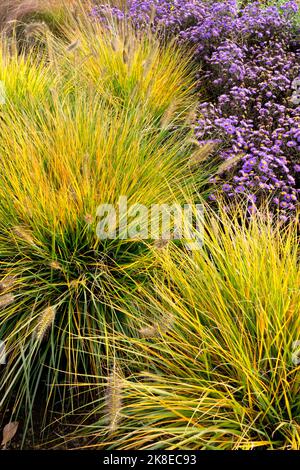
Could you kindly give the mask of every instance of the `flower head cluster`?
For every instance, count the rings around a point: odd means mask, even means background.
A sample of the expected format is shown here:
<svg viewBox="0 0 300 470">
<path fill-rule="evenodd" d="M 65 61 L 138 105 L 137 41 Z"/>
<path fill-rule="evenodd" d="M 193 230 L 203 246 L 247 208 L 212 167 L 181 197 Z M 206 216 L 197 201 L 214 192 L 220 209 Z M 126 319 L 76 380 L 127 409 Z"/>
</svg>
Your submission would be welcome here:
<svg viewBox="0 0 300 470">
<path fill-rule="evenodd" d="M 253 212 L 259 202 L 267 197 L 274 209 L 280 213 L 280 217 L 284 220 L 294 213 L 300 191 L 300 105 L 292 100 L 294 79 L 300 78 L 300 45 L 294 38 L 293 15 L 297 10 L 297 4 L 291 1 L 279 7 L 271 6 L 266 7 L 257 2 L 239 9 L 235 0 L 216 2 L 192 0 L 130 0 L 128 11 L 116 13 L 117 18 L 129 18 L 138 30 L 149 26 L 161 34 L 176 35 L 178 40 L 192 46 L 195 51 L 195 58 L 199 66 L 199 79 L 202 89 L 207 90 L 207 101 L 199 105 L 199 118 L 195 124 L 195 130 L 198 140 L 219 142 L 216 149 L 220 159 L 228 161 L 223 172 L 210 181 L 219 188 L 211 197 L 215 199 L 220 191 L 230 198 L 245 196 L 249 202 L 249 211 Z"/>
</svg>

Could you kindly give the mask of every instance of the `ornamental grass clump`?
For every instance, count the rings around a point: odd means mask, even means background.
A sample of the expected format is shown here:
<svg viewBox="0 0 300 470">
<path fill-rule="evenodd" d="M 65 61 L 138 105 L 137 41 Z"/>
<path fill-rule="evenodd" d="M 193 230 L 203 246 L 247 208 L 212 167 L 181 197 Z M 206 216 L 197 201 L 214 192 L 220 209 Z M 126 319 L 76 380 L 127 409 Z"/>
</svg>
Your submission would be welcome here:
<svg viewBox="0 0 300 470">
<path fill-rule="evenodd" d="M 18 40 L 17 47 L 22 48 L 35 46 L 47 31 L 51 31 L 55 34 L 60 35 L 62 26 L 69 21 L 71 12 L 75 13 L 76 9 L 81 8 L 75 0 L 2 0 L 0 7 L 0 33 L 10 38 L 15 36 Z M 80 5 L 84 3 L 80 1 Z"/>
<path fill-rule="evenodd" d="M 7 365 L 1 371 L 1 407 L 8 403 L 13 416 L 25 412 L 29 426 L 37 395 L 40 399 L 40 411 L 46 411 L 56 399 L 56 407 L 66 410 L 72 408 L 75 386 L 70 389 L 65 385 L 71 376 L 76 382 L 80 374 L 99 371 L 104 363 L 98 360 L 109 351 L 104 332 L 112 326 L 117 331 L 129 329 L 128 323 L 120 308 L 115 306 L 115 296 L 124 297 L 135 287 L 134 279 L 146 280 L 156 261 L 148 247 L 137 240 L 112 239 L 100 240 L 96 233 L 97 222 L 96 211 L 99 204 L 118 204 L 119 196 L 127 196 L 129 204 L 171 203 L 175 200 L 183 201 L 183 190 L 193 186 L 199 175 L 190 171 L 189 159 L 194 147 L 186 121 L 193 105 L 193 78 L 189 70 L 189 60 L 171 46 L 161 47 L 154 37 L 136 37 L 133 31 L 114 28 L 113 34 L 97 24 L 91 26 L 89 18 L 82 16 L 63 32 L 66 40 L 48 36 L 47 48 L 37 54 L 12 51 L 3 37 L 0 54 L 0 76 L 6 91 L 5 103 L 1 104 L 0 139 L 1 162 L 0 170 L 0 334 L 6 345 Z M 104 339 L 96 355 L 93 342 L 86 339 L 99 330 Z M 125 34 L 128 44 L 135 47 L 124 61 Z"/>
<path fill-rule="evenodd" d="M 299 34 L 294 21 L 299 5 L 291 1 L 277 5 L 263 5 L 257 2 L 240 7 L 235 0 L 220 2 L 209 2 L 181 0 L 146 0 L 132 0 L 125 11 L 114 15 L 132 22 L 138 30 L 156 30 L 163 38 L 175 36 L 179 43 L 190 46 L 194 53 L 194 61 L 199 67 L 199 83 L 201 87 L 201 100 L 205 88 L 207 99 L 199 105 L 199 117 L 195 122 L 195 133 L 200 142 L 212 141 L 222 166 L 222 161 L 227 161 L 226 169 L 211 180 L 213 190 L 211 201 L 225 195 L 228 201 L 247 199 L 250 213 L 255 212 L 258 206 L 268 200 L 273 212 L 279 213 L 283 221 L 294 215 L 299 200 L 300 148 L 299 100 L 300 50 Z M 107 7 L 97 7 L 93 14 L 103 17 L 107 12 Z"/>
</svg>

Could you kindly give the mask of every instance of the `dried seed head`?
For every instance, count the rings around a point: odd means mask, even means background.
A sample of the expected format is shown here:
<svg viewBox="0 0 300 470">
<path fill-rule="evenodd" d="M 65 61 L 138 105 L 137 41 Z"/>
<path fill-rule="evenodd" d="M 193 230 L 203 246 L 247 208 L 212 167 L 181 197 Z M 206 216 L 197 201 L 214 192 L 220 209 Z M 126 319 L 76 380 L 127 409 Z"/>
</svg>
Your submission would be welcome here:
<svg viewBox="0 0 300 470">
<path fill-rule="evenodd" d="M 116 37 L 112 39 L 111 43 L 111 47 L 114 52 L 116 52 L 118 50 L 119 46 L 119 42 L 117 38 Z"/>
<path fill-rule="evenodd" d="M 159 250 L 161 250 L 168 246 L 170 240 L 161 238 L 162 239 L 155 240 L 154 245 L 155 248 Z"/>
<path fill-rule="evenodd" d="M 244 155 L 244 154 L 241 153 L 231 158 L 226 160 L 220 165 L 216 174 L 219 175 L 226 171 L 227 171 L 237 164 L 239 162 L 240 162 Z"/>
<path fill-rule="evenodd" d="M 176 110 L 177 106 L 176 100 L 174 100 L 168 107 L 163 114 L 161 120 L 161 127 L 164 129 L 168 127 L 171 124 L 174 117 L 174 111 Z"/>
<path fill-rule="evenodd" d="M 175 319 L 173 314 L 169 313 L 163 315 L 161 322 L 159 326 L 160 326 L 161 331 L 166 332 L 173 327 L 173 326 Z"/>
<path fill-rule="evenodd" d="M 150 15 L 150 25 L 152 25 L 154 21 L 157 11 L 157 7 L 153 5 L 152 4 Z"/>
<path fill-rule="evenodd" d="M 126 64 L 128 64 L 129 60 L 129 57 L 127 52 L 124 48 L 123 50 L 123 62 Z"/>
<path fill-rule="evenodd" d="M 20 238 L 26 242 L 27 243 L 33 246 L 37 246 L 36 245 L 32 237 L 26 228 L 21 226 L 15 226 L 13 229 L 13 233 L 19 238 Z"/>
<path fill-rule="evenodd" d="M 71 184 L 69 187 L 69 196 L 71 200 L 76 201 L 78 200 L 77 195 L 75 189 Z"/>
<path fill-rule="evenodd" d="M 38 341 L 42 341 L 50 327 L 51 327 L 55 319 L 56 313 L 56 306 L 50 306 L 45 309 L 40 315 L 37 325 L 36 330 L 36 338 Z"/>
<path fill-rule="evenodd" d="M 62 270 L 62 266 L 56 261 L 51 261 L 50 263 L 50 267 L 55 270 Z"/>
<path fill-rule="evenodd" d="M 0 308 L 4 308 L 8 306 L 14 302 L 15 300 L 15 296 L 12 294 L 5 294 L 0 296 Z"/>
<path fill-rule="evenodd" d="M 150 372 L 145 370 L 146 371 L 142 371 L 138 374 L 141 381 L 145 381 L 149 383 L 150 382 L 154 382 L 154 383 L 159 381 L 160 383 L 161 379 L 161 376 L 157 376 L 151 373 Z"/>
<path fill-rule="evenodd" d="M 192 166 L 197 165 L 207 160 L 209 156 L 210 156 L 213 149 L 213 146 L 208 144 L 209 145 L 205 145 L 199 148 L 194 152 L 193 153 L 190 158 L 189 163 Z"/>
<path fill-rule="evenodd" d="M 164 314 L 159 322 L 154 323 L 152 326 L 148 326 L 144 327 L 139 330 L 140 335 L 145 338 L 153 338 L 159 336 L 160 333 L 165 333 L 170 329 L 171 329 L 174 323 L 174 316 L 170 313 L 166 314 Z"/>
<path fill-rule="evenodd" d="M 105 399 L 106 403 L 107 415 L 107 422 L 109 430 L 111 433 L 116 430 L 121 418 L 120 413 L 122 406 L 122 399 L 123 379 L 123 375 L 119 368 L 114 366 L 112 371 L 109 375 L 107 379 L 107 386 Z"/>
<path fill-rule="evenodd" d="M 27 24 L 24 28 L 24 34 L 27 39 L 34 37 L 43 35 L 48 31 L 50 31 L 49 28 L 45 22 L 32 22 Z"/>
<path fill-rule="evenodd" d="M 78 288 L 81 283 L 81 279 L 80 278 L 78 279 L 73 279 L 73 280 L 69 282 L 69 287 L 72 288 Z"/>
<path fill-rule="evenodd" d="M 94 220 L 94 217 L 90 214 L 86 214 L 84 217 L 85 222 L 89 225 L 93 224 Z"/>
<path fill-rule="evenodd" d="M 189 111 L 186 116 L 186 122 L 189 126 L 194 125 L 197 119 L 199 114 L 198 111 L 198 105 L 194 106 L 189 110 Z"/>
<path fill-rule="evenodd" d="M 124 39 L 124 47 L 125 47 L 129 44 L 129 40 L 130 38 L 128 34 L 129 33 L 126 33 Z"/>
<path fill-rule="evenodd" d="M 142 64 L 143 70 L 143 74 L 144 78 L 146 77 L 151 70 L 153 62 L 153 59 L 150 55 Z"/>
<path fill-rule="evenodd" d="M 152 325 L 154 326 L 149 326 L 141 328 L 139 331 L 141 337 L 146 338 L 152 338 L 158 335 L 158 330 L 156 325 Z"/>
<path fill-rule="evenodd" d="M 19 424 L 20 423 L 16 421 L 14 422 L 10 422 L 4 426 L 3 433 L 3 439 L 1 444 L 3 447 L 3 449 L 6 449 L 9 443 L 14 437 L 18 429 Z"/>
</svg>

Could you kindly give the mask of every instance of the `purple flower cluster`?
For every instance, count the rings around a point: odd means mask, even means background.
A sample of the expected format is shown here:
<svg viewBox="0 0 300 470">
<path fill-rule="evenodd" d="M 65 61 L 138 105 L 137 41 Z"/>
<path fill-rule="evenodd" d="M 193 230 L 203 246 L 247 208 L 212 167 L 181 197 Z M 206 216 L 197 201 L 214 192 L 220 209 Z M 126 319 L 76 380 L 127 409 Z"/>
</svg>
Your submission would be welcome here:
<svg viewBox="0 0 300 470">
<path fill-rule="evenodd" d="M 92 14 L 100 19 L 104 19 L 107 16 L 113 16 L 118 19 L 130 19 L 134 24 L 137 29 L 143 29 L 151 27 L 153 31 L 159 31 L 165 34 L 168 30 L 172 34 L 179 33 L 187 28 L 197 24 L 200 19 L 205 15 L 206 9 L 203 3 L 199 1 L 187 0 L 128 0 L 126 12 L 117 8 L 112 7 L 108 4 L 102 4 L 94 7 Z"/>
<path fill-rule="evenodd" d="M 291 1 L 279 7 L 272 6 L 264 7 L 258 3 L 253 3 L 239 10 L 235 0 L 212 2 L 196 0 L 132 0 L 126 13 L 120 12 L 115 14 L 120 18 L 129 18 L 138 29 L 150 27 L 162 34 L 177 34 L 178 40 L 191 45 L 195 50 L 195 58 L 199 66 L 199 78 L 201 89 L 207 91 L 207 101 L 199 105 L 199 118 L 195 124 L 195 130 L 198 140 L 218 142 L 216 152 L 222 161 L 226 160 L 228 165 L 222 165 L 225 170 L 210 182 L 217 187 L 211 198 L 216 199 L 221 191 L 227 198 L 246 197 L 249 202 L 249 212 L 255 211 L 258 204 L 267 197 L 271 204 L 284 221 L 294 213 L 300 194 L 300 105 L 294 104 L 292 97 L 294 80 L 300 77 L 300 47 L 293 39 L 292 15 L 297 11 L 297 5 Z"/>
</svg>

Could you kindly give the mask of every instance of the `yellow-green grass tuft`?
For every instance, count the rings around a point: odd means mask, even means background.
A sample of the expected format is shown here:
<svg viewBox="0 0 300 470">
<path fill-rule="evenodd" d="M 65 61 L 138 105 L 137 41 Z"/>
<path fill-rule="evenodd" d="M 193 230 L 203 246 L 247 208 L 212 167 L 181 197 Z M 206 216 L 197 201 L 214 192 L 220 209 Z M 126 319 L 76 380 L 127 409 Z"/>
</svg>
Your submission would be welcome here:
<svg viewBox="0 0 300 470">
<path fill-rule="evenodd" d="M 221 213 L 219 217 L 207 210 L 203 250 L 185 253 L 172 244 L 163 255 L 156 250 L 164 275 L 152 276 L 152 289 L 140 287 L 133 303 L 128 303 L 127 314 L 136 319 L 137 334 L 131 337 L 120 335 L 114 342 L 119 362 L 125 366 L 130 363 L 131 373 L 124 382 L 122 415 L 123 419 L 113 437 L 107 438 L 106 429 L 101 420 L 94 424 L 93 431 L 85 430 L 92 437 L 91 444 L 99 448 L 126 450 L 136 449 L 203 450 L 299 449 L 300 445 L 299 360 L 300 322 L 300 278 L 297 221 L 286 227 L 281 226 L 266 213 L 257 215 L 249 222 L 240 208 L 233 213 Z M 151 330 L 153 325 L 172 313 L 172 321 L 168 329 Z M 99 407 L 95 409 L 95 415 L 99 415 L 102 404 L 99 400 Z M 146 334 L 138 334 L 142 324 Z"/>
<path fill-rule="evenodd" d="M 136 37 L 132 31 L 126 31 L 128 44 L 133 44 L 126 64 L 120 49 L 111 47 L 112 34 L 96 25 L 88 26 L 88 18 L 83 16 L 72 31 L 64 31 L 70 36 L 67 41 L 55 40 L 50 34 L 45 51 L 18 54 L 3 38 L 0 57 L 0 77 L 6 90 L 6 103 L 1 105 L 0 136 L 0 279 L 16 278 L 16 284 L 5 295 L 14 296 L 14 303 L 4 299 L 0 314 L 0 330 L 6 342 L 8 363 L 1 375 L 1 405 L 14 398 L 12 409 L 15 416 L 25 405 L 30 419 L 36 395 L 42 390 L 45 395 L 45 409 L 49 408 L 59 389 L 61 408 L 72 409 L 76 386 L 69 390 L 63 386 L 70 376 L 77 384 L 82 373 L 99 374 L 99 354 L 107 355 L 110 347 L 104 335 L 109 327 L 124 331 L 129 329 L 129 323 L 117 300 L 136 290 L 136 281 L 147 282 L 149 272 L 156 268 L 157 261 L 149 247 L 136 240 L 99 240 L 96 235 L 97 207 L 103 203 L 116 205 L 120 196 L 127 196 L 129 205 L 139 203 L 147 205 L 185 201 L 185 191 L 192 192 L 195 183 L 206 179 L 206 173 L 192 170 L 189 163 L 194 147 L 186 120 L 194 104 L 193 78 L 189 73 L 188 60 L 172 45 L 165 48 L 159 45 L 155 37 Z M 86 340 L 86 335 L 93 337 L 94 331 L 100 331 L 104 338 L 95 355 L 95 342 Z M 124 40 L 124 31 L 115 29 L 113 35 L 121 46 Z M 78 47 L 69 47 L 78 38 Z"/>
</svg>

